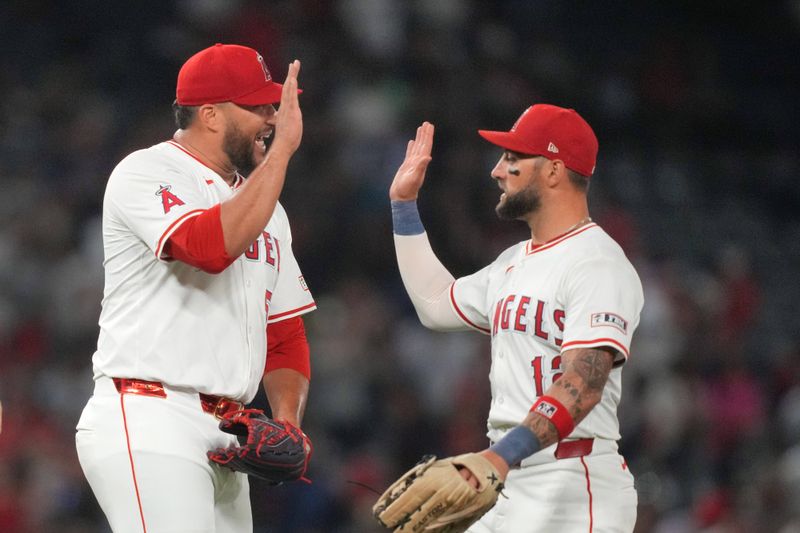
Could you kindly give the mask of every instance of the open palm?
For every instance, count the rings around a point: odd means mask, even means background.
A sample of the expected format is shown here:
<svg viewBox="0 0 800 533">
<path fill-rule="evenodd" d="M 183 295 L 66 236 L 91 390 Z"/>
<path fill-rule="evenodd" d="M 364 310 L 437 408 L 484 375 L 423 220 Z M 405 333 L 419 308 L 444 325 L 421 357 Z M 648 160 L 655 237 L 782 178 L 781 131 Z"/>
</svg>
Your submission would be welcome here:
<svg viewBox="0 0 800 533">
<path fill-rule="evenodd" d="M 405 157 L 396 174 L 390 187 L 389 196 L 392 201 L 402 201 L 415 200 L 424 181 L 427 167 L 432 158 L 431 154 L 434 131 L 434 126 L 428 122 L 424 122 L 418 127 L 415 139 L 409 141 Z"/>
</svg>

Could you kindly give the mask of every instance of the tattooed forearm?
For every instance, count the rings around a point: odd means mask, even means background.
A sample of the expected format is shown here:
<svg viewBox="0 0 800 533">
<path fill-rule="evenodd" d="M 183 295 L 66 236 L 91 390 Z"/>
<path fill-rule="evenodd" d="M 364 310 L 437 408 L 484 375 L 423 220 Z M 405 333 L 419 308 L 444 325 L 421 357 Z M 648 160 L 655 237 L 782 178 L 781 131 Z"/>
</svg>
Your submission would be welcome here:
<svg viewBox="0 0 800 533">
<path fill-rule="evenodd" d="M 557 398 L 562 398 L 563 396 L 555 391 L 560 389 L 564 390 L 572 400 L 572 403 L 561 401 L 569 411 L 574 420 L 582 419 L 584 413 L 589 411 L 584 407 L 585 399 L 585 393 L 581 387 L 572 382 L 576 380 L 567 374 L 565 379 L 564 375 L 563 377 L 554 383 L 553 388 L 549 391 L 549 395 L 553 395 Z"/>
<path fill-rule="evenodd" d="M 555 427 L 547 418 L 530 412 L 523 422 L 537 437 L 542 448 L 554 443 L 558 441 L 558 435 Z"/>
<path fill-rule="evenodd" d="M 614 354 L 611 350 L 603 348 L 572 349 L 562 354 L 562 362 L 563 374 L 545 393 L 561 402 L 569 411 L 576 425 L 585 418 L 594 406 L 599 402 L 613 364 Z M 537 436 L 542 448 L 558 441 L 558 436 L 555 426 L 545 417 L 535 413 L 529 413 L 524 422 Z"/>
</svg>

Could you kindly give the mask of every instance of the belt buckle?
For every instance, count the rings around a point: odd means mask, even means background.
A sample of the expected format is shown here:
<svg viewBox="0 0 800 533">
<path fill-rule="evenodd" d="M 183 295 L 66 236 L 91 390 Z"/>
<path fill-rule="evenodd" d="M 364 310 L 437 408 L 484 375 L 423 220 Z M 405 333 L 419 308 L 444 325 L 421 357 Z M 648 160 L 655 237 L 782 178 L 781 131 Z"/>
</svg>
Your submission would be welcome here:
<svg viewBox="0 0 800 533">
<path fill-rule="evenodd" d="M 585 438 L 572 441 L 562 441 L 558 443 L 554 455 L 556 459 L 565 459 L 582 457 L 591 454 L 593 449 L 594 438 Z"/>
<path fill-rule="evenodd" d="M 121 394 L 129 394 L 166 398 L 166 393 L 161 383 L 130 378 L 111 378 L 117 390 Z"/>
<path fill-rule="evenodd" d="M 231 411 L 231 406 L 236 408 L 232 410 L 240 410 L 243 406 L 238 402 L 223 397 L 218 399 L 215 405 L 214 404 L 213 414 L 216 418 L 221 420 L 224 416 L 226 414 Z"/>
</svg>

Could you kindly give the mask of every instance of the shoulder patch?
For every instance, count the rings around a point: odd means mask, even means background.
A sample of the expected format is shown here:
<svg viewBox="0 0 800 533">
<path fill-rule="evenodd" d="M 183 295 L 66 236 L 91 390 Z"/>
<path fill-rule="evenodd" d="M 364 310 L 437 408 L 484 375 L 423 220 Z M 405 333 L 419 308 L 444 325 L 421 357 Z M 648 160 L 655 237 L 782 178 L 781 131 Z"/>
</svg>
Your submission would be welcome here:
<svg viewBox="0 0 800 533">
<path fill-rule="evenodd" d="M 161 197 L 162 205 L 165 214 L 168 214 L 173 206 L 181 206 L 185 204 L 179 197 L 171 192 L 171 185 L 161 185 L 154 195 Z"/>
<path fill-rule="evenodd" d="M 596 313 L 591 315 L 591 327 L 601 327 L 605 326 L 609 327 L 613 327 L 621 331 L 622 333 L 627 334 L 628 321 L 616 314 L 608 312 L 604 312 L 602 313 Z"/>
</svg>

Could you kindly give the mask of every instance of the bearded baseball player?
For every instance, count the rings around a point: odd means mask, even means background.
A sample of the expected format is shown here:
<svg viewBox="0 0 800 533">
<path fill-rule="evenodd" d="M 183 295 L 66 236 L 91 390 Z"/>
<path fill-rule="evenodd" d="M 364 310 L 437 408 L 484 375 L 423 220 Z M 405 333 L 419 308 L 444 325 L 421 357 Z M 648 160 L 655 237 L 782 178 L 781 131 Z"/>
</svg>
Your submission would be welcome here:
<svg viewBox="0 0 800 533">
<path fill-rule="evenodd" d="M 95 389 L 77 425 L 76 444 L 81 467 L 114 532 L 240 532 L 253 530 L 247 474 L 274 484 L 303 478 L 312 449 L 308 437 L 299 429 L 306 402 L 310 373 L 309 352 L 301 315 L 316 308 L 292 252 L 292 239 L 287 215 L 278 201 L 290 159 L 300 144 L 303 129 L 297 84 L 300 61 L 291 62 L 284 85 L 274 82 L 259 52 L 240 45 L 217 44 L 190 57 L 179 71 L 174 109 L 178 128 L 172 139 L 128 155 L 115 167 L 108 181 L 103 206 L 105 287 L 97 351 L 93 357 Z M 273 418 L 255 409 L 246 409 L 263 381 Z"/>
<path fill-rule="evenodd" d="M 553 533 L 558 532 L 631 532 L 635 526 L 637 498 L 633 478 L 618 450 L 619 426 L 616 411 L 620 399 L 622 371 L 643 304 L 641 280 L 619 246 L 588 216 L 587 191 L 598 153 L 598 142 L 589 124 L 573 110 L 539 103 L 527 109 L 508 132 L 480 130 L 480 136 L 504 150 L 491 175 L 502 191 L 496 211 L 501 219 L 526 221 L 531 231 L 530 239 L 509 247 L 490 264 L 474 274 L 455 280 L 433 253 L 416 208 L 416 199 L 430 161 L 434 129 L 428 122 L 420 125 L 390 188 L 396 252 L 402 280 L 424 326 L 441 331 L 471 329 L 491 336 L 491 405 L 488 418 L 489 449 L 443 460 L 427 457 L 391 486 L 372 508 L 380 523 L 396 531 Z"/>
</svg>

